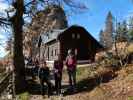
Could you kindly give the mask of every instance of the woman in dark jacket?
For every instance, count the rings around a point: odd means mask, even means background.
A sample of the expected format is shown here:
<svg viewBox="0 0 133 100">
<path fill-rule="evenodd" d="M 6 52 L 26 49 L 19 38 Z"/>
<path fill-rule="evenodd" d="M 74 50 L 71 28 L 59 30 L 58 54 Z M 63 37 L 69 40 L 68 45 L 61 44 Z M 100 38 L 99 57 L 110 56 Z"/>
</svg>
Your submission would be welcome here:
<svg viewBox="0 0 133 100">
<path fill-rule="evenodd" d="M 55 82 L 55 86 L 56 92 L 58 95 L 61 94 L 61 86 L 62 76 L 63 64 L 63 60 L 62 62 L 61 57 L 62 56 L 58 55 L 58 59 L 54 61 L 54 74 Z"/>
<path fill-rule="evenodd" d="M 45 61 L 41 61 L 40 64 L 38 72 L 39 80 L 40 78 L 41 90 L 41 94 L 44 95 L 44 82 L 46 82 L 48 89 L 48 98 L 50 96 L 51 92 L 51 87 L 52 85 L 49 78 L 50 76 L 50 72 L 48 67 L 47 66 Z"/>
</svg>

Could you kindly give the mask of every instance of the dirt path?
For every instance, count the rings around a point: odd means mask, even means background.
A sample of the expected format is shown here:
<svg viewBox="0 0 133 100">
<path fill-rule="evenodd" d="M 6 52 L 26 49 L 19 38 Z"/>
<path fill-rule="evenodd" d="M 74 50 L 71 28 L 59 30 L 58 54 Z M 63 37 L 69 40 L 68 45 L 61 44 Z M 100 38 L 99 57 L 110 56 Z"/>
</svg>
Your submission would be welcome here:
<svg viewBox="0 0 133 100">
<path fill-rule="evenodd" d="M 45 94 L 44 96 L 40 95 L 40 88 L 39 84 L 32 84 L 30 88 L 31 88 L 30 94 L 31 94 L 30 96 L 30 100 L 67 100 L 63 98 L 66 98 L 64 97 L 62 96 L 64 95 L 59 96 L 55 95 L 55 92 L 53 92 L 53 95 L 48 98 L 49 97 Z M 64 92 L 65 90 L 67 87 L 66 88 L 67 83 L 63 83 L 63 87 L 64 86 L 66 86 L 62 88 L 64 89 L 63 90 Z M 47 88 L 46 87 L 46 89 L 47 89 Z M 46 92 L 46 91 L 45 90 L 45 92 Z"/>
<path fill-rule="evenodd" d="M 95 77 L 88 78 L 84 78 L 77 82 L 77 88 L 76 92 L 72 93 L 74 92 L 71 92 L 67 91 L 68 85 L 68 77 L 63 77 L 62 85 L 63 87 L 62 86 L 63 92 L 63 96 L 56 96 L 55 94 L 53 95 L 49 98 L 45 96 L 46 97 L 42 97 L 40 94 L 40 86 L 38 82 L 33 82 L 33 83 L 28 86 L 30 86 L 29 89 L 30 91 L 28 92 L 32 95 L 30 95 L 30 99 L 28 100 L 91 100 L 88 95 L 89 93 L 90 92 L 96 87 L 100 84 L 101 80 L 102 77 L 103 80 L 102 81 L 108 82 L 108 81 L 112 79 L 111 77 L 113 76 L 110 70 L 106 70 L 105 74 L 104 72 L 101 72 L 103 73 L 99 76 L 100 75 L 94 75 Z M 87 70 L 85 69 L 82 74 L 85 74 L 83 73 Z M 111 74 L 106 74 L 109 73 Z M 103 69 L 101 70 L 103 71 Z M 79 74 L 81 74 L 80 72 Z"/>
</svg>

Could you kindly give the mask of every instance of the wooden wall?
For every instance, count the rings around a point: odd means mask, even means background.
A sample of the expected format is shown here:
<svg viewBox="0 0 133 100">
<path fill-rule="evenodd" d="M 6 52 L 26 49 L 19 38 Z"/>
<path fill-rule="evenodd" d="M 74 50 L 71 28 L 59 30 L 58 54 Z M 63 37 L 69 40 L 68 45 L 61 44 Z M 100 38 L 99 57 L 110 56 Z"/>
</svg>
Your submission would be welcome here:
<svg viewBox="0 0 133 100">
<path fill-rule="evenodd" d="M 46 60 L 53 61 L 51 60 L 56 60 L 58 56 L 58 55 L 60 52 L 60 42 L 58 41 L 53 42 L 48 44 L 46 44 L 45 49 L 45 53 L 44 53 Z"/>
</svg>

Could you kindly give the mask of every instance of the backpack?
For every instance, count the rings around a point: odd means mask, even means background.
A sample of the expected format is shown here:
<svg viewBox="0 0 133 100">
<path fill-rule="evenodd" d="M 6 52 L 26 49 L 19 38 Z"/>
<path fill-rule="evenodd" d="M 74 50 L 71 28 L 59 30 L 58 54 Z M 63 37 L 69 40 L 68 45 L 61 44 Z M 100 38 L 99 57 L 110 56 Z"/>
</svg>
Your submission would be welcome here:
<svg viewBox="0 0 133 100">
<path fill-rule="evenodd" d="M 38 73 L 39 78 L 43 79 L 47 79 L 49 76 L 49 69 L 47 68 L 43 69 L 45 68 L 39 68 Z"/>
<path fill-rule="evenodd" d="M 68 56 L 67 61 L 67 65 L 69 66 L 73 66 L 75 62 L 74 56 Z"/>
</svg>

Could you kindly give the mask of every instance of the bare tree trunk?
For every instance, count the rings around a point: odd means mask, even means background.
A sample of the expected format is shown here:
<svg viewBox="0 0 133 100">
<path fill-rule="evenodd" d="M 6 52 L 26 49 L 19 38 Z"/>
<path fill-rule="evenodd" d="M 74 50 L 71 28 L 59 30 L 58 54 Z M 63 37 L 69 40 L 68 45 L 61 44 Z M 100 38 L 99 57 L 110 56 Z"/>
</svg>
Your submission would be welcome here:
<svg viewBox="0 0 133 100">
<path fill-rule="evenodd" d="M 23 34 L 22 36 L 23 30 L 23 13 L 24 9 L 23 0 L 17 0 L 15 1 L 13 6 L 16 8 L 16 12 L 12 19 L 12 24 L 14 36 L 14 56 L 13 60 L 14 59 L 15 75 L 15 88 L 16 92 L 23 92 L 21 91 L 25 90 L 26 83 L 25 80 L 25 70 L 24 63 L 23 48 Z"/>
</svg>

